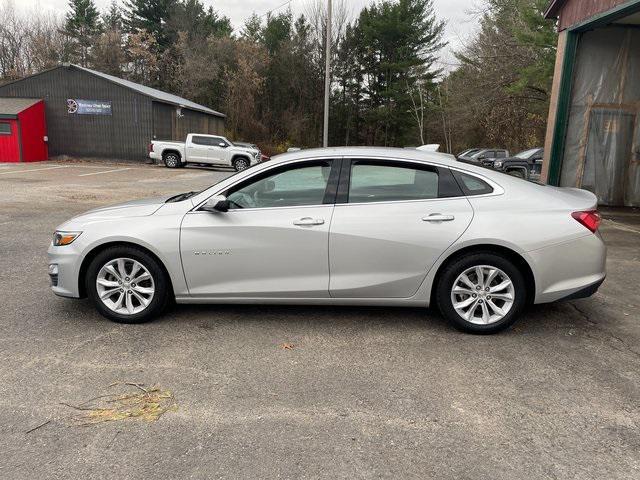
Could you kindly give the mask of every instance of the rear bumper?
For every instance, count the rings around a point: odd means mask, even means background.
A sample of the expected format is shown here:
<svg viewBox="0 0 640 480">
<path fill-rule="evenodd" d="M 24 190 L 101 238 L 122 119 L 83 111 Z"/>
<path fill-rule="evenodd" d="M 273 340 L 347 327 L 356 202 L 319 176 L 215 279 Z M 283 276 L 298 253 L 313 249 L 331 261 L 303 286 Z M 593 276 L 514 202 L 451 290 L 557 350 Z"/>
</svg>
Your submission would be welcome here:
<svg viewBox="0 0 640 480">
<path fill-rule="evenodd" d="M 606 278 L 606 246 L 599 235 L 589 234 L 572 241 L 547 247 L 529 252 L 536 283 L 536 294 L 535 303 L 545 303 L 570 298 L 580 298 L 593 294 Z"/>
<path fill-rule="evenodd" d="M 585 298 L 589 297 L 596 293 L 599 288 L 602 284 L 606 278 L 603 278 L 593 284 L 583 288 L 569 295 L 558 300 L 559 301 L 564 301 Z"/>
</svg>

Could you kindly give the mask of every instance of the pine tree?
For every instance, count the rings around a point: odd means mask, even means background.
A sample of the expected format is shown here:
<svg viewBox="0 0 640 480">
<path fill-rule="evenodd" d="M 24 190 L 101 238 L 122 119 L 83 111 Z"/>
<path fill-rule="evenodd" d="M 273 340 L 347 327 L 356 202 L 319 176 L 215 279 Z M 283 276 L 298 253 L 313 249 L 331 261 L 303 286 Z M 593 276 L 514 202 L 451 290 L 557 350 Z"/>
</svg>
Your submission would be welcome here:
<svg viewBox="0 0 640 480">
<path fill-rule="evenodd" d="M 117 4 L 116 0 L 112 0 L 112 2 L 109 8 L 102 17 L 102 23 L 105 29 L 114 31 L 118 31 L 122 30 L 123 24 L 123 16 L 121 8 Z"/>
<path fill-rule="evenodd" d="M 176 40 L 177 36 L 176 32 L 166 27 L 172 14 L 178 3 L 178 0 L 126 0 L 124 4 L 125 6 L 125 24 L 131 32 L 145 31 L 151 34 L 155 39 L 160 50 L 163 51 L 171 45 Z"/>
<path fill-rule="evenodd" d="M 74 41 L 74 47 L 70 58 L 83 66 L 87 66 L 89 59 L 89 52 L 94 38 L 100 31 L 100 15 L 93 1 L 94 0 L 69 0 L 69 6 L 70 10 L 65 17 L 65 28 L 66 32 Z"/>
<path fill-rule="evenodd" d="M 245 22 L 241 32 L 241 36 L 242 38 L 255 43 L 259 42 L 261 37 L 262 31 L 262 21 L 260 17 L 254 12 Z"/>
<path fill-rule="evenodd" d="M 352 116 L 351 122 L 357 122 L 363 126 L 353 131 L 361 138 L 348 140 L 354 143 L 377 144 L 402 146 L 419 141 L 421 127 L 416 128 L 415 121 L 410 112 L 416 110 L 417 103 L 412 98 L 412 91 L 418 87 L 421 95 L 434 88 L 434 79 L 440 73 L 436 67 L 437 54 L 444 45 L 443 40 L 444 23 L 436 18 L 433 8 L 433 0 L 382 0 L 363 9 L 354 25 L 339 48 L 338 57 L 340 87 L 345 91 L 339 97 L 342 111 Z"/>
</svg>

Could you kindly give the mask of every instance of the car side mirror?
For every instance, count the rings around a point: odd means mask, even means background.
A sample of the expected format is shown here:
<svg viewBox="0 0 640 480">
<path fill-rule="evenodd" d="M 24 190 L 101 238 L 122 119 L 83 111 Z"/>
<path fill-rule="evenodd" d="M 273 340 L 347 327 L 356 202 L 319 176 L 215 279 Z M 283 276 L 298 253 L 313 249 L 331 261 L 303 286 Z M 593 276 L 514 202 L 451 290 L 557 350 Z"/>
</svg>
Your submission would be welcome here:
<svg viewBox="0 0 640 480">
<path fill-rule="evenodd" d="M 210 198 L 205 202 L 201 208 L 202 210 L 214 213 L 221 212 L 225 212 L 229 211 L 230 203 L 224 195 L 217 195 Z"/>
<path fill-rule="evenodd" d="M 485 155 L 481 155 L 477 158 L 480 160 L 482 160 L 486 159 L 486 156 Z"/>
<path fill-rule="evenodd" d="M 223 148 L 226 148 L 227 146 L 227 144 L 223 142 L 220 142 L 218 145 Z"/>
</svg>

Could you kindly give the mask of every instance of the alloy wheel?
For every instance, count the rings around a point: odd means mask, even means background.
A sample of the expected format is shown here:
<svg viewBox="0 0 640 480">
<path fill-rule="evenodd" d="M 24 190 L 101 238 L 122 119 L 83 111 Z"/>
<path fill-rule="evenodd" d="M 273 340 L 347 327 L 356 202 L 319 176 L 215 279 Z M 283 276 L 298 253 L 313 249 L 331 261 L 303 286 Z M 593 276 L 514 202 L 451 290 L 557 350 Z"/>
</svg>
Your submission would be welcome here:
<svg viewBox="0 0 640 480">
<path fill-rule="evenodd" d="M 473 324 L 484 325 L 492 324 L 500 321 L 510 312 L 515 300 L 515 289 L 512 281 L 506 273 L 495 267 L 487 265 L 478 265 L 467 269 L 459 275 L 453 285 L 451 292 L 451 299 L 454 309 L 462 319 Z"/>
<path fill-rule="evenodd" d="M 247 168 L 248 168 L 248 164 L 246 160 L 246 159 L 241 158 L 235 161 L 235 167 L 237 171 L 241 171 Z"/>
<path fill-rule="evenodd" d="M 100 301 L 109 309 L 119 314 L 126 315 L 131 315 L 139 313 L 146 309 L 153 299 L 155 292 L 155 286 L 153 278 L 148 269 L 139 261 L 129 258 L 119 258 L 108 261 L 99 271 L 96 280 L 96 288 Z"/>
<path fill-rule="evenodd" d="M 177 166 L 178 162 L 178 160 L 176 156 L 172 154 L 166 156 L 166 165 L 171 168 L 173 168 Z"/>
</svg>

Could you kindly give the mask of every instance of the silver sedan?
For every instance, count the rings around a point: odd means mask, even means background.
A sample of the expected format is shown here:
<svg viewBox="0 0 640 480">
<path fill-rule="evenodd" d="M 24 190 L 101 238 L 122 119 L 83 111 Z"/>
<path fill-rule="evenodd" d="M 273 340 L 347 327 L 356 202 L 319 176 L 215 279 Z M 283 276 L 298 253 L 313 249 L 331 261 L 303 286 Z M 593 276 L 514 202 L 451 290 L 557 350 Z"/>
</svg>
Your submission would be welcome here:
<svg viewBox="0 0 640 480">
<path fill-rule="evenodd" d="M 290 152 L 234 175 L 202 191 L 139 201 L 93 210 L 59 225 L 49 250 L 49 273 L 54 294 L 75 298 L 89 297 L 102 315 L 116 322 L 140 323 L 159 315 L 169 303 L 274 303 L 405 306 L 424 307 L 436 303 L 443 315 L 462 331 L 491 334 L 511 325 L 527 305 L 592 295 L 605 278 L 606 248 L 597 230 L 600 219 L 594 194 L 583 190 L 544 186 L 457 161 L 446 154 L 398 149 L 348 147 Z"/>
</svg>

